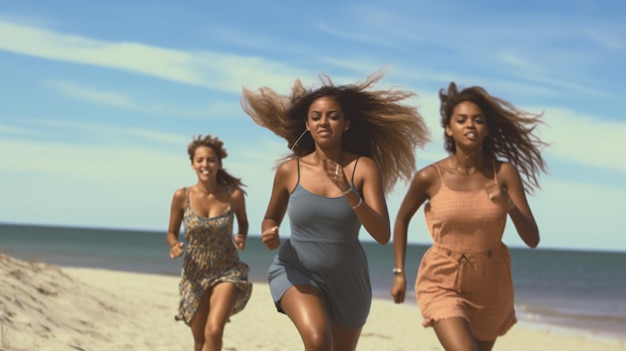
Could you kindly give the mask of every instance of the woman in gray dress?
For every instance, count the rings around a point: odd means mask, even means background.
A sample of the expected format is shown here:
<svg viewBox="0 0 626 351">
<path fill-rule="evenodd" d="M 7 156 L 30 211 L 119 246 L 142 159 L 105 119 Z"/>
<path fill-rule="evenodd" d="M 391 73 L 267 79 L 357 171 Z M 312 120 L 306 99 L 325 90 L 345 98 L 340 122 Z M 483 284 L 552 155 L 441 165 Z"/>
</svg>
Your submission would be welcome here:
<svg viewBox="0 0 626 351">
<path fill-rule="evenodd" d="M 376 91 L 368 89 L 383 76 L 377 73 L 360 83 L 335 87 L 328 76 L 322 75 L 322 87 L 307 91 L 297 79 L 290 96 L 281 96 L 265 86 L 255 93 L 244 88 L 242 106 L 255 122 L 286 139 L 292 152 L 283 159 L 276 172 L 271 196 L 262 225 L 262 240 L 269 249 L 280 248 L 268 272 L 270 290 L 278 311 L 288 315 L 300 334 L 306 350 L 355 350 L 361 330 L 367 319 L 371 302 L 371 290 L 367 260 L 358 238 L 361 225 L 379 244 L 386 244 L 390 237 L 390 227 L 385 195 L 399 178 L 409 179 L 415 168 L 414 149 L 428 141 L 427 129 L 417 109 L 399 103 L 414 94 L 392 89 Z M 286 212 L 289 216 L 291 233 L 290 238 L 281 244 L 278 229 Z"/>
</svg>

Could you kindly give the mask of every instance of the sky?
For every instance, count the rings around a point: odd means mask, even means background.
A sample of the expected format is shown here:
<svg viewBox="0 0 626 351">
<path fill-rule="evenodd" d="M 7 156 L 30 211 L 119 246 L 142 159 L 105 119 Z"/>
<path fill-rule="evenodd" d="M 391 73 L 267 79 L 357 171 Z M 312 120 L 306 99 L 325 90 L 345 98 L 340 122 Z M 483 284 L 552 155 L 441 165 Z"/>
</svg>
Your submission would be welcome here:
<svg viewBox="0 0 626 351">
<path fill-rule="evenodd" d="M 246 183 L 250 235 L 258 235 L 269 197 L 277 159 L 289 152 L 285 141 L 252 122 L 239 105 L 243 86 L 253 90 L 266 86 L 286 95 L 298 77 L 307 86 L 316 86 L 321 73 L 329 74 L 336 84 L 355 83 L 382 68 L 386 75 L 375 87 L 414 91 L 418 96 L 405 102 L 417 107 L 429 126 L 432 142 L 416 152 L 418 169 L 447 156 L 439 123 L 438 91 L 453 81 L 462 87 L 477 85 L 529 112 L 542 113 L 545 122 L 536 133 L 551 145 L 542 151 L 550 169 L 540 178 L 541 188 L 527 197 L 540 228 L 541 248 L 626 251 L 626 118 L 621 110 L 626 96 L 626 3 L 620 0 L 546 2 L 537 0 L 513 3 L 498 1 L 315 1 L 188 1 L 140 0 L 131 1 L 25 0 L 0 2 L 0 223 L 33 224 L 147 230 L 166 233 L 172 195 L 176 189 L 196 183 L 186 151 L 187 144 L 198 134 L 210 134 L 223 140 L 229 155 L 223 161 L 223 167 Z M 409 229 L 409 242 L 420 244 L 432 243 L 423 221 L 423 206 L 414 216 Z M 391 224 L 409 184 L 401 180 L 387 197 Z M 524 246 L 509 219 L 503 242 L 512 247 Z M 281 226 L 282 237 L 288 236 L 288 218 Z M 362 229 L 361 240 L 373 240 Z"/>
</svg>

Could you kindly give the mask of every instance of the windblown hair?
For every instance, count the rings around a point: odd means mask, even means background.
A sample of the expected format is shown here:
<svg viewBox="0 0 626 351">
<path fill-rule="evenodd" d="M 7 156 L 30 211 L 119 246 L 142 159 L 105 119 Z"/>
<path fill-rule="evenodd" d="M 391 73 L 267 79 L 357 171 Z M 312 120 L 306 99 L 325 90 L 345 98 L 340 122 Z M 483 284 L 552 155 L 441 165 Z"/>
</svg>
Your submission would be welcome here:
<svg viewBox="0 0 626 351">
<path fill-rule="evenodd" d="M 305 89 L 299 79 L 295 81 L 289 96 L 279 94 L 267 87 L 263 87 L 256 93 L 244 88 L 241 103 L 244 111 L 258 124 L 268 129 L 286 140 L 292 152 L 278 160 L 283 161 L 307 155 L 315 150 L 315 144 L 310 134 L 306 132 L 306 122 L 309 108 L 314 101 L 323 97 L 333 97 L 341 107 L 346 120 L 351 120 L 350 128 L 342 134 L 342 148 L 347 151 L 373 158 L 381 171 L 385 193 L 389 193 L 399 178 L 408 181 L 415 171 L 416 164 L 414 151 L 417 146 L 422 147 L 430 140 L 428 128 L 416 108 L 401 104 L 400 101 L 416 95 L 412 92 L 393 89 L 383 90 L 370 90 L 370 88 L 384 76 L 379 70 L 368 77 L 365 81 L 347 85 L 335 86 L 328 75 L 320 74 L 321 87 L 314 89 Z"/>
<path fill-rule="evenodd" d="M 507 101 L 491 95 L 483 88 L 478 86 L 469 87 L 459 91 L 455 83 L 451 82 L 447 90 L 441 88 L 439 95 L 441 102 L 440 111 L 442 128 L 449 125 L 454 109 L 460 102 L 469 101 L 477 105 L 485 116 L 489 132 L 483 143 L 484 156 L 494 159 L 498 157 L 504 158 L 513 164 L 523 176 L 524 185 L 531 194 L 535 188 L 541 188 L 538 179 L 541 171 L 546 173 L 547 166 L 541 154 L 541 149 L 548 145 L 533 134 L 537 126 L 544 123 L 541 119 L 543 114 L 533 114 L 517 108 Z M 451 155 L 456 152 L 455 140 L 444 132 L 444 147 Z"/>
<path fill-rule="evenodd" d="M 187 152 L 192 163 L 197 148 L 204 146 L 208 147 L 214 150 L 219 161 L 222 163 L 222 160 L 228 156 L 226 149 L 223 146 L 224 143 L 219 138 L 208 135 L 204 136 L 200 135 L 192 139 L 194 140 L 188 145 Z M 245 186 L 240 179 L 229 174 L 223 167 L 217 171 L 217 182 L 235 188 L 240 189 L 245 195 L 246 193 L 243 189 Z"/>
</svg>

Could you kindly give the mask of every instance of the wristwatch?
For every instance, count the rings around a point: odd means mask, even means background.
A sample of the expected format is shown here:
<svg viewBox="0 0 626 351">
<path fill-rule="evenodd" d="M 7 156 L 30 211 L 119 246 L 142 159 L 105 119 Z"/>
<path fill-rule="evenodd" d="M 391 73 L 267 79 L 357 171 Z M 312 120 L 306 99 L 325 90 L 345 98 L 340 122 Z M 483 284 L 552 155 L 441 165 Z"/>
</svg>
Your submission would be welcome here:
<svg viewBox="0 0 626 351">
<path fill-rule="evenodd" d="M 398 274 L 403 274 L 404 272 L 402 268 L 396 268 L 398 267 L 394 268 L 393 268 L 392 272 L 397 275 Z"/>
</svg>

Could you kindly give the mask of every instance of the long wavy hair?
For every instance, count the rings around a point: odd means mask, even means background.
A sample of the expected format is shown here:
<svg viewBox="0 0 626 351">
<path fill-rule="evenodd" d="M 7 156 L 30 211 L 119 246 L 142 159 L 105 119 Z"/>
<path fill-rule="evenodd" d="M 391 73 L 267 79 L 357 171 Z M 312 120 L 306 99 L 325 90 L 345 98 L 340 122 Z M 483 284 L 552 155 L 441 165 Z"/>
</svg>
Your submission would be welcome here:
<svg viewBox="0 0 626 351">
<path fill-rule="evenodd" d="M 440 108 L 441 122 L 442 128 L 448 126 L 455 107 L 461 102 L 469 101 L 477 105 L 485 116 L 489 132 L 483 143 L 483 151 L 485 158 L 494 159 L 501 157 L 512 163 L 521 172 L 525 187 L 531 193 L 540 186 L 538 179 L 541 172 L 546 173 L 547 167 L 540 150 L 547 145 L 533 133 L 538 125 L 545 124 L 542 120 L 543 114 L 535 114 L 524 111 L 514 106 L 507 101 L 489 94 L 484 88 L 477 86 L 468 87 L 459 91 L 455 83 L 451 82 L 447 90 L 442 88 L 439 93 L 441 104 Z M 451 155 L 456 152 L 455 140 L 444 132 L 444 147 Z"/>
<path fill-rule="evenodd" d="M 222 165 L 222 168 L 217 171 L 217 182 L 240 190 L 245 194 L 247 193 L 242 189 L 245 187 L 240 178 L 237 178 L 227 172 L 223 167 L 222 160 L 229 155 L 223 145 L 225 144 L 219 138 L 208 135 L 203 136 L 199 134 L 197 137 L 193 138 L 191 143 L 187 146 L 187 152 L 192 163 L 197 148 L 203 146 L 213 149 L 218 159 Z"/>
<path fill-rule="evenodd" d="M 341 107 L 346 119 L 351 121 L 349 129 L 342 134 L 342 149 L 359 155 L 371 157 L 381 170 L 385 193 L 390 193 L 398 179 L 408 181 L 415 171 L 416 164 L 415 155 L 416 146 L 422 147 L 430 140 L 427 126 L 415 107 L 402 104 L 402 101 L 415 95 L 413 92 L 394 89 L 370 90 L 384 75 L 378 70 L 364 81 L 346 85 L 335 86 L 327 74 L 320 74 L 321 87 L 306 90 L 300 79 L 296 80 L 289 95 L 281 95 L 266 86 L 254 92 L 244 87 L 241 102 L 243 110 L 258 124 L 270 130 L 286 140 L 291 152 L 278 161 L 281 162 L 306 155 L 315 150 L 314 140 L 306 130 L 306 124 L 309 108 L 314 101 L 322 97 L 332 97 Z"/>
</svg>

